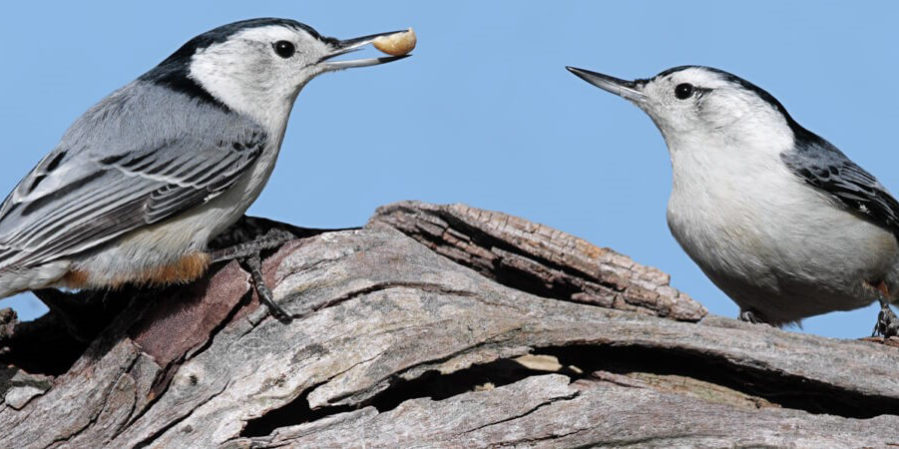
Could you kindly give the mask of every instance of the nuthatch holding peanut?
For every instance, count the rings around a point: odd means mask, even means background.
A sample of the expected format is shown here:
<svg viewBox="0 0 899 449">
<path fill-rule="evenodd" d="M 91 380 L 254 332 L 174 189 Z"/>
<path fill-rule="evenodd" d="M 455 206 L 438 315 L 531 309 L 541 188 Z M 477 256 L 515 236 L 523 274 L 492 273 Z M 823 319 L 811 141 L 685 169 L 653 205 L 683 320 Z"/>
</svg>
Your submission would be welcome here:
<svg viewBox="0 0 899 449">
<path fill-rule="evenodd" d="M 292 20 L 265 18 L 230 23 L 195 37 L 154 68 L 99 102 L 75 121 L 58 144 L 16 187 L 0 207 L 0 298 L 22 291 L 59 287 L 78 289 L 110 288 L 126 284 L 166 284 L 188 282 L 201 276 L 214 258 L 206 244 L 240 218 L 259 195 L 274 168 L 294 101 L 305 84 L 319 74 L 347 68 L 377 65 L 405 57 L 397 56 L 335 62 L 334 57 L 356 50 L 386 33 L 346 40 L 324 37 L 308 26 Z"/>
</svg>

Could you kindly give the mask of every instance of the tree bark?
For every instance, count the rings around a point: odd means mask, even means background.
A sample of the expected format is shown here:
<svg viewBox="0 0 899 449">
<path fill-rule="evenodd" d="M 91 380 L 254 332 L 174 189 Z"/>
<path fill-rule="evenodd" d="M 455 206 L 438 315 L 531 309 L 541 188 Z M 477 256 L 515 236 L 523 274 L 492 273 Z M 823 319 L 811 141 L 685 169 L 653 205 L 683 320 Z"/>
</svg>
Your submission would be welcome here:
<svg viewBox="0 0 899 449">
<path fill-rule="evenodd" d="M 443 206 L 406 202 L 380 208 L 364 228 L 321 233 L 289 227 L 298 237 L 266 257 L 263 270 L 278 302 L 294 316 L 290 324 L 274 320 L 257 300 L 248 275 L 235 261 L 214 267 L 204 279 L 188 286 L 81 294 L 98 326 L 94 336 L 82 343 L 70 337 L 61 319 L 52 313 L 34 322 L 18 323 L 10 310 L 0 316 L 0 447 L 33 448 L 60 447 L 227 447 L 617 447 L 722 447 L 875 448 L 899 446 L 899 354 L 895 347 L 876 342 L 828 339 L 708 315 L 700 304 L 670 286 L 668 276 L 613 251 L 520 218 L 459 205 Z M 239 225 L 257 230 L 280 224 L 250 217 Z"/>
</svg>

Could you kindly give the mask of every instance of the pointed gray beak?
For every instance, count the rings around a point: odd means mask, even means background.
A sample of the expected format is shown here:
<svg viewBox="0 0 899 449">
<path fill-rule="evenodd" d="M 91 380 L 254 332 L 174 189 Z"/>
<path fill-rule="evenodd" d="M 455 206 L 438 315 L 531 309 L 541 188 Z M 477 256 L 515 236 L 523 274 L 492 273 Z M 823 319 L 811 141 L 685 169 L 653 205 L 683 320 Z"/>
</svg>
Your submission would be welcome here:
<svg viewBox="0 0 899 449">
<path fill-rule="evenodd" d="M 319 60 L 319 65 L 323 67 L 326 71 L 340 70 L 348 68 L 363 67 L 383 64 L 405 58 L 412 55 L 391 56 L 353 60 L 325 62 L 338 56 L 359 50 L 379 37 L 400 33 L 406 30 L 401 30 L 370 35 L 344 40 L 333 40 L 331 44 L 335 50 Z"/>
<path fill-rule="evenodd" d="M 640 88 L 636 82 L 624 80 L 587 70 L 566 66 L 566 69 L 580 78 L 589 83 L 604 90 L 636 103 L 644 103 L 648 98 L 639 90 Z"/>
</svg>

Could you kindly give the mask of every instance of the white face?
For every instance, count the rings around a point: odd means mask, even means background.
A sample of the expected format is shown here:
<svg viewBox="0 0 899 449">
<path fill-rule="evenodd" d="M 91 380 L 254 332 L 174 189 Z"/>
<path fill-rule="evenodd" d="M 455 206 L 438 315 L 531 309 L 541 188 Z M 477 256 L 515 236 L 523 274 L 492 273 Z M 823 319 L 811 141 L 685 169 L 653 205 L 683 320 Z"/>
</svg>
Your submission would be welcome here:
<svg viewBox="0 0 899 449">
<path fill-rule="evenodd" d="M 254 117 L 265 125 L 286 117 L 296 97 L 304 85 L 315 76 L 328 70 L 328 66 L 318 62 L 338 49 L 303 30 L 281 25 L 271 25 L 246 29 L 236 33 L 223 42 L 213 44 L 197 52 L 191 59 L 190 76 L 215 97 L 231 108 Z"/>
<path fill-rule="evenodd" d="M 703 68 L 693 67 L 651 79 L 643 85 L 641 91 L 646 99 L 633 102 L 649 114 L 667 139 L 675 135 L 706 134 L 726 135 L 733 139 L 745 139 L 758 132 L 767 134 L 772 128 L 779 129 L 788 126 L 782 114 L 755 92 L 740 85 L 720 74 Z"/>
</svg>

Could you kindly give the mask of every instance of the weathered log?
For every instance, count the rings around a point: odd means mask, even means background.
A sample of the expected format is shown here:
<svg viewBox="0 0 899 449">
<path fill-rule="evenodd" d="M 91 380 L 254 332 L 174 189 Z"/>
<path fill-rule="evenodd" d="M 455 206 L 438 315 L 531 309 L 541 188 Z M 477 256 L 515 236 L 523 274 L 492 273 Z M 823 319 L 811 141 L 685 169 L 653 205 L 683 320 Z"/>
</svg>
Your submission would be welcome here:
<svg viewBox="0 0 899 449">
<path fill-rule="evenodd" d="M 52 314 L 35 322 L 15 324 L 13 315 L 0 313 L 0 430 L 0 447 L 572 447 L 891 447 L 899 444 L 899 354 L 895 347 L 864 341 L 835 340 L 708 316 L 700 304 L 669 286 L 667 275 L 558 231 L 506 215 L 460 206 L 437 206 L 411 202 L 382 207 L 363 229 L 304 234 L 265 259 L 265 274 L 277 300 L 294 316 L 288 325 L 275 320 L 258 304 L 247 274 L 234 262 L 215 267 L 205 279 L 187 286 L 108 293 L 103 302 L 108 324 L 88 343 L 72 342 Z"/>
</svg>

